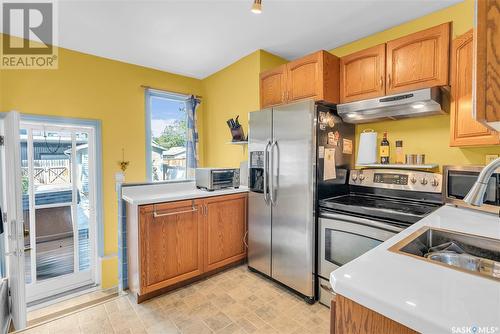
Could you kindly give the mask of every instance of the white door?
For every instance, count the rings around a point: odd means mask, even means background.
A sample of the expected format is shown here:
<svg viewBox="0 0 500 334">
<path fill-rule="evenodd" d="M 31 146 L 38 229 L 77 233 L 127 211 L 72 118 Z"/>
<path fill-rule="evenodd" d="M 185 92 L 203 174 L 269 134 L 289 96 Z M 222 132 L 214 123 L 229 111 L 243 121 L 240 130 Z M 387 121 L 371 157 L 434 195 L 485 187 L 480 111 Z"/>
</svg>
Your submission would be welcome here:
<svg viewBox="0 0 500 334">
<path fill-rule="evenodd" d="M 26 310 L 24 274 L 24 237 L 22 205 L 20 142 L 19 114 L 16 112 L 9 112 L 2 115 L 0 122 L 0 131 L 4 139 L 4 145 L 0 147 L 0 153 L 2 181 L 1 202 L 6 214 L 5 220 L 6 268 L 10 290 L 11 300 L 11 314 L 14 325 L 17 330 L 24 328 L 26 325 Z"/>
<path fill-rule="evenodd" d="M 21 122 L 21 163 L 19 168 L 22 172 L 23 186 L 23 196 L 24 228 L 29 236 L 24 239 L 25 255 L 25 268 L 26 298 L 28 303 L 36 302 L 43 299 L 52 298 L 62 293 L 87 286 L 92 288 L 96 283 L 96 267 L 95 168 L 94 129 L 67 125 L 63 126 L 49 123 L 29 123 Z"/>
</svg>

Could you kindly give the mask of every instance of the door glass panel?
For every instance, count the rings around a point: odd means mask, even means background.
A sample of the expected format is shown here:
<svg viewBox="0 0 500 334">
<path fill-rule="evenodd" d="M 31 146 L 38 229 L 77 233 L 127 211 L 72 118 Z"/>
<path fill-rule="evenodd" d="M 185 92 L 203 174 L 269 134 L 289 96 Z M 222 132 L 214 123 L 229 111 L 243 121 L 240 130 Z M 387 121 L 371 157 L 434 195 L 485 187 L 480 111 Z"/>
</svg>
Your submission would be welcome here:
<svg viewBox="0 0 500 334">
<path fill-rule="evenodd" d="M 44 130 L 33 130 L 33 187 L 35 199 L 36 268 L 37 281 L 67 274 L 74 272 L 74 238 L 72 202 L 73 198 L 72 183 L 72 165 L 71 161 L 72 145 L 72 132 Z"/>
<path fill-rule="evenodd" d="M 78 244 L 79 271 L 90 270 L 90 251 L 89 232 L 90 210 L 90 195 L 89 191 L 90 187 L 89 162 L 89 155 L 88 134 L 83 132 L 79 133 L 76 133 L 76 177 L 75 179 L 77 192 L 77 210 Z"/>
<path fill-rule="evenodd" d="M 325 231 L 325 259 L 339 266 L 341 266 L 358 257 L 373 248 L 382 243 L 382 241 L 359 235 L 342 231 L 327 228 Z"/>
<path fill-rule="evenodd" d="M 27 140 L 27 129 L 21 129 L 20 132 L 21 158 L 21 172 L 22 192 L 23 222 L 25 234 L 24 241 L 25 253 L 25 282 L 28 284 L 32 282 L 31 267 L 31 254 L 32 256 L 31 248 L 30 235 L 29 237 L 30 229 L 30 222 L 29 199 L 29 176 L 28 163 Z"/>
</svg>

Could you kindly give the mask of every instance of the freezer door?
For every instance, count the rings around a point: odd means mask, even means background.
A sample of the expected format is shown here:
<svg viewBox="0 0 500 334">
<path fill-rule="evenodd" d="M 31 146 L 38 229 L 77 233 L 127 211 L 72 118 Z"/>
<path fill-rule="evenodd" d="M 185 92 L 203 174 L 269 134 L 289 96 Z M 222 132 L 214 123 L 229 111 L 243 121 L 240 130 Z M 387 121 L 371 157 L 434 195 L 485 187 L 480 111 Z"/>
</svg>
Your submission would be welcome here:
<svg viewBox="0 0 500 334">
<path fill-rule="evenodd" d="M 250 187 L 248 214 L 248 266 L 256 270 L 269 276 L 271 275 L 271 208 L 264 196 L 267 190 L 263 185 L 267 183 L 268 176 L 266 152 L 266 148 L 269 149 L 272 136 L 272 113 L 270 109 L 249 113 L 249 176 L 251 178 L 260 177 L 258 181 L 250 179 L 249 183 Z M 260 187 L 255 185 L 259 183 Z M 258 189 L 251 189 L 255 187 Z"/>
<path fill-rule="evenodd" d="M 315 106 L 313 101 L 306 101 L 273 109 L 273 143 L 271 147 L 271 198 L 273 203 L 272 218 L 272 277 L 306 296 L 313 297 L 314 293 L 313 275 L 314 267 L 314 233 L 315 229 L 314 208 L 315 162 Z"/>
</svg>

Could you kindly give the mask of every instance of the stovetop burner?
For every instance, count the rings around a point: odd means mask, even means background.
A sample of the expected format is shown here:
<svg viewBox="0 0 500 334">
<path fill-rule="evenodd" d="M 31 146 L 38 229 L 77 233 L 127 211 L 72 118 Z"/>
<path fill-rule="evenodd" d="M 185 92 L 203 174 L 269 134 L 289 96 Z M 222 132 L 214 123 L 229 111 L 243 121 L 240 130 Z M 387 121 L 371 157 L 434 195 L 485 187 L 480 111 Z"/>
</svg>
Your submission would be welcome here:
<svg viewBox="0 0 500 334">
<path fill-rule="evenodd" d="M 439 204 L 428 203 L 424 203 L 410 200 L 391 198 L 379 196 L 352 193 L 350 194 L 334 197 L 319 201 L 320 209 L 322 209 L 338 211 L 363 217 L 374 218 L 380 219 L 386 221 L 393 221 L 410 225 L 421 219 L 439 207 Z"/>
</svg>

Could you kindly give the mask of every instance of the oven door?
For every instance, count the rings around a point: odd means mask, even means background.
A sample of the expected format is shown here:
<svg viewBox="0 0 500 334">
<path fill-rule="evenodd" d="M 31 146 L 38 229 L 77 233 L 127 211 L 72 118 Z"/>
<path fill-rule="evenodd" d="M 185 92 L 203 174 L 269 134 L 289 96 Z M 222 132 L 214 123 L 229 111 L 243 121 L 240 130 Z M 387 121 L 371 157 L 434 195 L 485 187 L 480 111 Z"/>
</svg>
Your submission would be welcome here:
<svg viewBox="0 0 500 334">
<path fill-rule="evenodd" d="M 318 254 L 320 255 L 319 266 L 319 275 L 328 280 L 331 272 L 341 266 L 358 257 L 403 230 L 402 228 L 376 221 L 342 214 L 321 212 L 319 220 L 320 230 L 320 248 Z"/>
<path fill-rule="evenodd" d="M 376 221 L 345 215 L 343 214 L 320 212 L 319 225 L 320 240 L 318 253 L 320 257 L 319 262 L 319 275 L 318 279 L 319 289 L 319 302 L 329 308 L 331 301 L 335 294 L 329 282 L 330 273 L 336 269 L 382 243 L 383 242 L 403 230 L 402 228 Z"/>
</svg>

